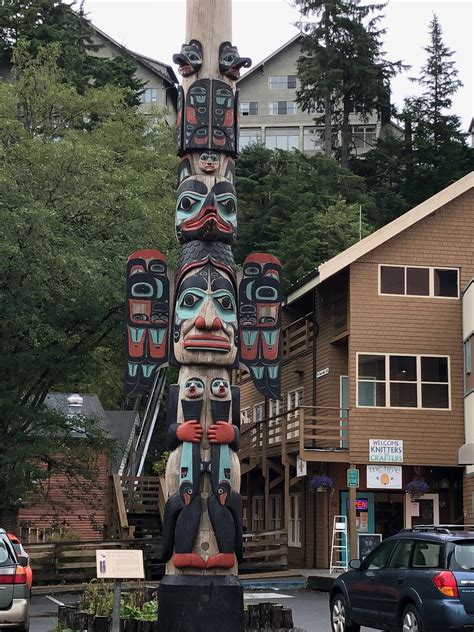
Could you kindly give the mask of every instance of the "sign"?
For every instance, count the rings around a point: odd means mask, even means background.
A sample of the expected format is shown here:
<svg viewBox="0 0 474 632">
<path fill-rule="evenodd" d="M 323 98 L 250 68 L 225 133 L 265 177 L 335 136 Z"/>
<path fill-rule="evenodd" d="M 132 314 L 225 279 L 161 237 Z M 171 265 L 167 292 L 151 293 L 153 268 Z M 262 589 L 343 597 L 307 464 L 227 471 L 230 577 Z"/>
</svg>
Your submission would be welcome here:
<svg viewBox="0 0 474 632">
<path fill-rule="evenodd" d="M 352 487 L 356 488 L 359 487 L 359 470 L 354 468 L 355 469 L 349 468 L 347 471 L 347 485 L 349 488 Z"/>
<path fill-rule="evenodd" d="M 369 461 L 374 462 L 392 462 L 403 463 L 403 440 L 381 439 L 369 439 Z"/>
<path fill-rule="evenodd" d="M 104 579 L 144 579 L 144 574 L 143 551 L 139 550 L 113 550 L 107 549 L 105 550 L 96 550 L 97 578 Z"/>
<path fill-rule="evenodd" d="M 365 533 L 363 534 L 358 534 L 358 557 L 362 560 L 369 555 L 369 554 L 382 540 L 382 534 L 371 534 Z"/>
<path fill-rule="evenodd" d="M 420 517 L 420 507 L 419 502 L 412 502 L 411 505 L 411 516 L 414 517 Z"/>
<path fill-rule="evenodd" d="M 318 379 L 325 376 L 329 374 L 329 367 L 324 368 L 316 372 L 316 379 Z"/>
<path fill-rule="evenodd" d="M 296 467 L 297 477 L 302 477 L 307 475 L 307 462 L 304 460 L 299 456 L 297 456 L 296 461 Z"/>
<path fill-rule="evenodd" d="M 402 489 L 402 466 L 378 465 L 367 465 L 367 488 L 386 489 Z"/>
<path fill-rule="evenodd" d="M 356 511 L 362 511 L 367 512 L 368 510 L 368 499 L 364 498 L 359 498 L 355 500 L 355 505 Z M 350 506 L 350 500 L 348 497 L 346 501 L 346 506 L 347 512 L 349 512 Z"/>
</svg>

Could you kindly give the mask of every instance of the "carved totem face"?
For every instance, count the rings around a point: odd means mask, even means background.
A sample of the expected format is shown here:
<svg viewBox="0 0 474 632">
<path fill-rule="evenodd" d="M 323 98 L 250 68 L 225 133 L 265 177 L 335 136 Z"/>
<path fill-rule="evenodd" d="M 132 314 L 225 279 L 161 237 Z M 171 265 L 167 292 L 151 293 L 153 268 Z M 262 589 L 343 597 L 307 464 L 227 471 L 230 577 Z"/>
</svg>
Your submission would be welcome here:
<svg viewBox="0 0 474 632">
<path fill-rule="evenodd" d="M 197 40 L 193 39 L 187 44 L 183 44 L 180 53 L 173 55 L 173 62 L 179 65 L 178 72 L 184 77 L 188 77 L 198 72 L 202 66 L 203 58 L 203 53 L 202 44 Z"/>
<path fill-rule="evenodd" d="M 217 152 L 207 151 L 200 154 L 199 159 L 199 168 L 204 172 L 208 174 L 212 174 L 218 169 L 219 165 L 219 156 Z"/>
<path fill-rule="evenodd" d="M 231 244 L 235 241 L 237 226 L 237 214 L 236 195 L 234 186 L 224 177 L 209 177 L 191 176 L 184 180 L 178 188 L 177 194 L 176 217 L 175 221 L 178 240 L 182 243 L 193 240 L 218 241 Z"/>
<path fill-rule="evenodd" d="M 244 58 L 240 57 L 237 47 L 233 46 L 230 42 L 226 41 L 221 44 L 219 50 L 219 69 L 221 73 L 233 80 L 238 80 L 240 77 L 240 70 L 242 67 L 249 68 L 252 62 L 250 58 Z"/>
<path fill-rule="evenodd" d="M 190 270 L 183 278 L 177 290 L 175 309 L 174 334 L 174 355 L 177 362 L 184 365 L 193 364 L 211 364 L 219 366 L 232 366 L 235 362 L 237 350 L 237 305 L 235 289 L 229 275 L 208 264 L 200 268 Z"/>
</svg>

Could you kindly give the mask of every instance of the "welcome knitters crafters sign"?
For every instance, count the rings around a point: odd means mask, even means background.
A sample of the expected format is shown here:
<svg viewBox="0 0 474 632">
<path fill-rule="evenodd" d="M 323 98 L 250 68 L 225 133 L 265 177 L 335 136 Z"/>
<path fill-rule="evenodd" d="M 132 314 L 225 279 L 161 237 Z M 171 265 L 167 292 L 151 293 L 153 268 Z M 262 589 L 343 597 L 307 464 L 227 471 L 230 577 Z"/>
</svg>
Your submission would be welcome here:
<svg viewBox="0 0 474 632">
<path fill-rule="evenodd" d="M 403 463 L 403 440 L 383 439 L 369 439 L 369 461 L 374 462 L 390 462 Z"/>
</svg>

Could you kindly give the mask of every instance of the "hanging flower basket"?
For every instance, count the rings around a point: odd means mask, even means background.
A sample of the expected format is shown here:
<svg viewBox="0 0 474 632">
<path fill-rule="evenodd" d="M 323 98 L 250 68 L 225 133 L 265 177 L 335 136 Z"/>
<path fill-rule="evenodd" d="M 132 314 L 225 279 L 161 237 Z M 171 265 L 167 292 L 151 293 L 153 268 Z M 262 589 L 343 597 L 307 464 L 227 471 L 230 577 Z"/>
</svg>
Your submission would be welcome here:
<svg viewBox="0 0 474 632">
<path fill-rule="evenodd" d="M 429 492 L 430 489 L 428 484 L 424 480 L 418 479 L 414 479 L 407 484 L 405 489 L 406 493 L 411 495 L 412 499 L 416 499 L 421 497 L 425 494 Z"/>
<path fill-rule="evenodd" d="M 314 475 L 310 480 L 310 487 L 311 491 L 321 492 L 325 492 L 333 487 L 333 481 L 330 476 L 324 475 Z"/>
</svg>

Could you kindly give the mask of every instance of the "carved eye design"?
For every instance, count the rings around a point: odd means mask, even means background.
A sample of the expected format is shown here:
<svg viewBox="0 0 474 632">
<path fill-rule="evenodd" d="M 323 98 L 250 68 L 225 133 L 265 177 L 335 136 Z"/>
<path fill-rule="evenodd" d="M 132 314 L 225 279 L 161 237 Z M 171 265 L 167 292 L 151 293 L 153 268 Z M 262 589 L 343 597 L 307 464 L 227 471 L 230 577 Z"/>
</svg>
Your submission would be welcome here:
<svg viewBox="0 0 474 632">
<path fill-rule="evenodd" d="M 191 292 L 188 292 L 183 296 L 181 301 L 181 305 L 185 307 L 190 308 L 194 307 L 196 304 L 202 300 L 202 297 Z"/>
<path fill-rule="evenodd" d="M 216 300 L 222 309 L 222 310 L 227 311 L 233 311 L 234 309 L 234 305 L 232 299 L 228 296 L 222 296 L 220 297 L 216 297 L 215 301 Z"/>
<path fill-rule="evenodd" d="M 183 197 L 181 201 L 180 202 L 179 208 L 180 210 L 189 211 L 192 206 L 193 202 L 192 198 L 187 197 Z"/>
<path fill-rule="evenodd" d="M 195 53 L 193 52 L 189 52 L 188 55 L 189 60 L 193 62 L 198 62 L 200 61 L 200 57 Z"/>
<path fill-rule="evenodd" d="M 236 203 L 234 198 L 229 196 L 230 197 L 224 198 L 220 198 L 219 200 L 219 204 L 220 210 L 224 213 L 228 215 L 235 214 L 236 210 Z"/>
</svg>

